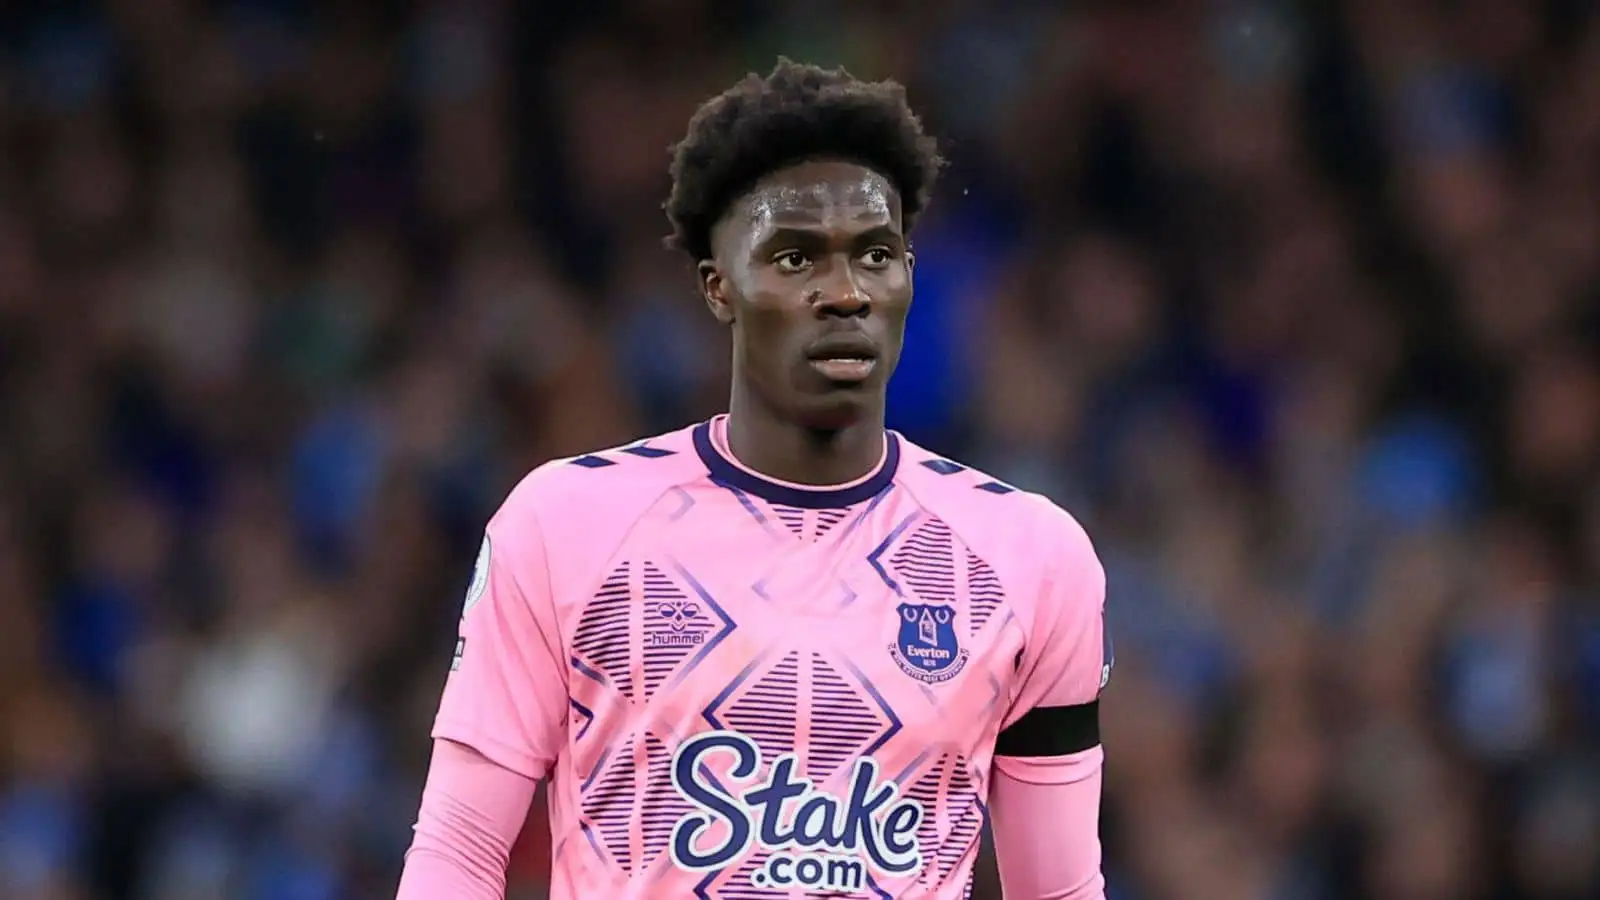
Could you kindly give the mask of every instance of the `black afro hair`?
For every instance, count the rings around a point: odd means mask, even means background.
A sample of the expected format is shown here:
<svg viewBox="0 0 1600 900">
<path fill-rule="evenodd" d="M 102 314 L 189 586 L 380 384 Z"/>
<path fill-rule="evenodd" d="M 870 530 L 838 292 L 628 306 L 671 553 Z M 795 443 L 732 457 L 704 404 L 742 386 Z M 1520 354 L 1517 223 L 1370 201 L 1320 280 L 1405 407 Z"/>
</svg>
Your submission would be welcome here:
<svg viewBox="0 0 1600 900">
<path fill-rule="evenodd" d="M 880 173 L 892 183 L 901 197 L 903 225 L 908 233 L 929 200 L 943 161 L 933 138 L 924 133 L 920 121 L 907 104 L 904 87 L 893 81 L 863 82 L 842 69 L 826 69 L 781 58 L 765 79 L 753 73 L 701 106 L 691 118 L 685 138 L 675 146 L 670 167 L 673 188 L 663 208 L 674 230 L 667 243 L 698 261 L 711 257 L 711 230 L 730 205 L 769 173 L 809 159 L 828 158 L 850 160 Z"/>
</svg>

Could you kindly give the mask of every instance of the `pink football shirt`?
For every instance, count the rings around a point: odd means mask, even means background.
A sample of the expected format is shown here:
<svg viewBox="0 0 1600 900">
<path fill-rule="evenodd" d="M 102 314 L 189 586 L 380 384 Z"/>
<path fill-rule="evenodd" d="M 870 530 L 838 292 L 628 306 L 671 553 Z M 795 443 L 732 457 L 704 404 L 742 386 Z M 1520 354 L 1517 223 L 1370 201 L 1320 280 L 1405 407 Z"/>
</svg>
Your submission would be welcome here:
<svg viewBox="0 0 1600 900">
<path fill-rule="evenodd" d="M 456 655 L 432 735 L 471 746 L 497 764 L 549 784 L 554 897 L 777 897 L 818 894 L 894 898 L 961 898 L 970 890 L 998 733 L 1032 709 L 1091 703 L 1111 667 L 1103 632 L 1104 573 L 1082 528 L 1057 506 L 888 434 L 881 465 L 860 482 L 822 490 L 772 481 L 743 468 L 727 453 L 721 418 L 630 446 L 546 464 L 525 478 L 491 520 L 465 604 Z"/>
</svg>

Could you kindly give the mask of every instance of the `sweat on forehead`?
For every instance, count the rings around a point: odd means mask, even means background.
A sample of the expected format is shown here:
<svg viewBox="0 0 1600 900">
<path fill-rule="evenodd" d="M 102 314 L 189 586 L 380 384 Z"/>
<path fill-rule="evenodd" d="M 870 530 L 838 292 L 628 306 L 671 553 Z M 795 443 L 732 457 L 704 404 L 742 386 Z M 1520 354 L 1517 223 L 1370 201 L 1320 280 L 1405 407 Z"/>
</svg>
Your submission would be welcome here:
<svg viewBox="0 0 1600 900">
<path fill-rule="evenodd" d="M 882 174 L 860 165 L 830 162 L 801 164 L 775 172 L 759 181 L 735 201 L 725 218 L 751 224 L 776 220 L 794 220 L 811 221 L 832 216 L 885 219 L 898 217 L 899 197 L 890 180 Z"/>
</svg>

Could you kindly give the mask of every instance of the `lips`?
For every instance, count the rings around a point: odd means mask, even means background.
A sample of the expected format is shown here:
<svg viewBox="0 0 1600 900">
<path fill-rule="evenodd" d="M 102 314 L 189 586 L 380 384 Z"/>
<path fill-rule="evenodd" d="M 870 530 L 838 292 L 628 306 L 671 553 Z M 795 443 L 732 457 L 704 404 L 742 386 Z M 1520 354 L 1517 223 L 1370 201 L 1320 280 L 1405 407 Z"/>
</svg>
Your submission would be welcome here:
<svg viewBox="0 0 1600 900">
<path fill-rule="evenodd" d="M 874 342 L 864 334 L 854 333 L 826 337 L 807 348 L 806 354 L 812 368 L 829 380 L 838 383 L 856 383 L 866 380 L 875 368 L 879 351 Z"/>
<path fill-rule="evenodd" d="M 858 333 L 851 333 L 826 337 L 808 347 L 806 353 L 807 358 L 813 361 L 849 360 L 856 361 L 869 361 L 878 359 L 877 346 L 867 335 Z"/>
</svg>

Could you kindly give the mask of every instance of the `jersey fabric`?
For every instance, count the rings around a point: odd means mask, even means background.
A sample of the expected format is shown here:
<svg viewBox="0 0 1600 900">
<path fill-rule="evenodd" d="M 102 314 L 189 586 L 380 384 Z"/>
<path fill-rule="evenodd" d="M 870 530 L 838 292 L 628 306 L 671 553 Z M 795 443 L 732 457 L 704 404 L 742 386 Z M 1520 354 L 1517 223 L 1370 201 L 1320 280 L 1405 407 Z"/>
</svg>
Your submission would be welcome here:
<svg viewBox="0 0 1600 900">
<path fill-rule="evenodd" d="M 1098 747 L 1092 712 L 1111 665 L 1103 623 L 1104 573 L 1082 528 L 1058 506 L 887 434 L 883 459 L 872 475 L 850 485 L 819 490 L 773 481 L 740 466 L 726 450 L 724 417 L 629 446 L 545 464 L 517 486 L 487 527 L 433 736 L 469 746 L 501 766 L 549 784 L 553 897 L 778 897 L 804 895 L 958 899 L 969 893 L 996 751 L 1021 757 L 1071 754 Z M 1080 710 L 1069 728 L 1042 712 Z"/>
</svg>

